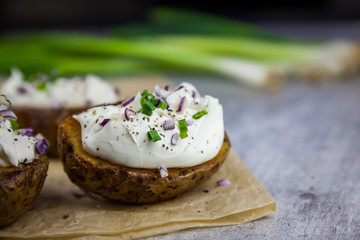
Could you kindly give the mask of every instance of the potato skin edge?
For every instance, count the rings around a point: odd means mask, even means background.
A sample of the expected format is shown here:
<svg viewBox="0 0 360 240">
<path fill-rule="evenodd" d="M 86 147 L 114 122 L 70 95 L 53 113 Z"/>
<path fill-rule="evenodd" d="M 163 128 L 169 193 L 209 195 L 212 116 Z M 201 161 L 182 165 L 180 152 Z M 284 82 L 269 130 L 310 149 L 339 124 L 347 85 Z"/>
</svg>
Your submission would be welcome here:
<svg viewBox="0 0 360 240">
<path fill-rule="evenodd" d="M 173 198 L 193 188 L 213 175 L 227 158 L 231 145 L 226 132 L 222 146 L 216 157 L 206 162 L 196 166 L 184 168 L 168 168 L 169 176 L 165 178 L 161 178 L 159 171 L 156 169 L 133 168 L 115 164 L 108 161 L 92 155 L 83 150 L 81 140 L 81 130 L 79 122 L 72 117 L 68 117 L 59 125 L 58 132 L 58 146 L 60 157 L 65 171 L 72 182 L 84 190 L 101 196 L 107 199 L 117 201 L 124 203 L 136 204 L 153 203 Z"/>
<path fill-rule="evenodd" d="M 62 121 L 67 117 L 80 112 L 84 110 L 87 107 L 61 108 L 52 108 L 30 107 L 18 107 L 14 106 L 12 109 L 18 117 L 18 121 L 20 128 L 32 127 L 36 133 L 41 133 L 46 138 L 49 143 L 49 149 L 48 156 L 53 157 L 59 157 L 57 146 L 57 134 L 58 124 Z"/>
<path fill-rule="evenodd" d="M 32 163 L 20 164 L 16 168 L 15 166 L 0 168 L 0 227 L 6 226 L 14 222 L 19 217 L 25 213 L 32 205 L 36 199 L 42 188 L 47 175 L 48 167 L 49 163 L 46 155 L 39 155 Z"/>
</svg>

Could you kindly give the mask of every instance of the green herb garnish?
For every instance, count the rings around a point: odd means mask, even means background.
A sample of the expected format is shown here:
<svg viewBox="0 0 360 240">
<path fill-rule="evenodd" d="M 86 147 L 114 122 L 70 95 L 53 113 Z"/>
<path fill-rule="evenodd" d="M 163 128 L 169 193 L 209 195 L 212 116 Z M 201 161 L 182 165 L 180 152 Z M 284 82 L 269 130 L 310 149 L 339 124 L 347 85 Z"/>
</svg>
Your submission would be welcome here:
<svg viewBox="0 0 360 240">
<path fill-rule="evenodd" d="M 155 96 L 151 95 L 151 100 L 150 98 L 151 103 L 155 106 L 159 103 L 159 99 L 156 99 Z"/>
<path fill-rule="evenodd" d="M 158 108 L 165 109 L 167 108 L 167 104 L 162 101 L 161 100 L 158 106 Z"/>
<path fill-rule="evenodd" d="M 18 129 L 19 125 L 15 120 L 11 119 L 9 119 L 9 120 L 11 124 L 12 130 L 14 131 Z"/>
<path fill-rule="evenodd" d="M 45 90 L 46 88 L 46 82 L 40 82 L 38 83 L 37 84 L 37 89 L 40 90 Z"/>
<path fill-rule="evenodd" d="M 146 115 L 151 116 L 153 111 L 153 109 L 154 111 L 156 107 L 149 101 L 148 101 L 143 104 L 141 112 Z"/>
<path fill-rule="evenodd" d="M 201 110 L 203 111 L 200 111 L 193 115 L 194 120 L 195 119 L 198 119 L 207 114 L 209 113 L 205 110 Z"/>
<path fill-rule="evenodd" d="M 7 96 L 3 94 L 1 95 L 0 96 L 1 96 L 5 98 L 5 100 L 8 104 L 8 109 L 11 110 L 12 106 L 12 102 L 6 97 Z"/>
<path fill-rule="evenodd" d="M 148 137 L 150 141 L 155 142 L 159 140 L 161 140 L 161 138 L 156 130 L 151 130 L 153 131 L 148 131 Z"/>
<path fill-rule="evenodd" d="M 186 121 L 187 120 L 183 119 L 178 121 L 180 133 L 180 138 L 183 139 L 187 137 L 188 137 L 187 130 L 188 132 L 187 123 L 186 125 Z"/>
</svg>

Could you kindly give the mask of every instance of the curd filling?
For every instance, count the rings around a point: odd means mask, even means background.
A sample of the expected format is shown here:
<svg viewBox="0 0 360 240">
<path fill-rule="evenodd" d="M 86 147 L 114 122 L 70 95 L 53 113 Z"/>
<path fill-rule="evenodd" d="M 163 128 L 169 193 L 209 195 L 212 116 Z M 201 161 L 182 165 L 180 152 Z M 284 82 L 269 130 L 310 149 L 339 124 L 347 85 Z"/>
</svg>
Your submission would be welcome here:
<svg viewBox="0 0 360 240">
<path fill-rule="evenodd" d="M 30 82 L 31 81 L 25 81 L 22 73 L 18 69 L 13 69 L 11 75 L 4 83 L 1 90 L 2 93 L 12 100 L 14 106 L 26 106 L 49 107 L 77 107 L 87 105 L 97 105 L 105 103 L 115 103 L 118 99 L 117 94 L 113 86 L 98 77 L 94 75 L 87 75 L 85 78 L 75 77 L 71 79 L 63 78 L 59 78 L 53 81 L 45 81 L 38 80 Z"/>
<path fill-rule="evenodd" d="M 13 131 L 11 124 L 9 120 L 2 117 L 0 117 L 0 167 L 18 166 L 19 163 L 27 163 L 32 162 L 35 157 L 35 150 L 36 138 L 24 135 L 20 135 L 17 131 Z"/>
<path fill-rule="evenodd" d="M 126 106 L 117 105 L 94 107 L 78 115 L 72 116 L 81 124 L 81 131 L 82 145 L 85 151 L 117 164 L 138 168 L 155 168 L 164 167 L 169 168 L 194 166 L 210 160 L 216 156 L 223 144 L 224 134 L 223 111 L 218 99 L 208 96 L 201 97 L 193 85 L 184 82 L 172 90 L 161 89 L 156 85 L 154 96 L 159 99 L 164 99 L 169 109 L 155 108 L 150 116 L 143 113 L 141 101 L 142 95 L 139 91 L 134 100 Z M 174 142 L 172 140 L 174 134 L 180 134 L 179 120 L 187 120 L 187 137 L 181 138 Z M 174 129 L 164 130 L 164 121 L 173 119 L 175 124 Z M 147 133 L 155 129 L 161 140 L 152 141 Z M 204 110 L 208 113 L 194 120 L 193 115 Z M 132 113 L 125 116 L 125 110 Z"/>
</svg>

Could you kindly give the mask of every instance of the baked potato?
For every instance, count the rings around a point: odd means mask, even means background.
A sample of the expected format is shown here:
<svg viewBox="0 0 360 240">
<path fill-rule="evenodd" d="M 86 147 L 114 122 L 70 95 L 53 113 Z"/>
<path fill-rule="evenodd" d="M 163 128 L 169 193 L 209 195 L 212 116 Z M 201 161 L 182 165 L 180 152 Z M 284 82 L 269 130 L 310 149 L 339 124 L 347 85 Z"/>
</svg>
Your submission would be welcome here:
<svg viewBox="0 0 360 240">
<path fill-rule="evenodd" d="M 17 166 L 5 167 L 0 167 L 0 206 L 1 204 L 0 213 L 0 227 L 8 225 L 12 223 L 20 216 L 26 212 L 32 205 L 41 190 L 47 174 L 48 166 L 48 161 L 46 155 L 39 155 L 32 163 L 22 163 Z"/>
<path fill-rule="evenodd" d="M 101 196 L 107 199 L 127 203 L 136 204 L 151 203 L 160 201 L 175 197 L 182 193 L 191 189 L 214 174 L 226 159 L 228 155 L 230 147 L 230 142 L 226 134 L 221 148 L 216 157 L 206 162 L 196 166 L 184 168 L 168 168 L 169 175 L 163 179 L 157 169 L 132 168 L 112 163 L 108 161 L 92 155 L 83 150 L 81 139 L 81 128 L 79 122 L 72 117 L 68 117 L 59 125 L 58 132 L 58 146 L 60 157 L 62 161 L 64 169 L 71 181 L 84 190 Z"/>
<path fill-rule="evenodd" d="M 29 127 L 29 126 L 33 128 L 35 132 L 41 132 L 46 139 L 49 143 L 49 150 L 48 155 L 51 157 L 58 157 L 57 142 L 57 132 L 58 124 L 67 117 L 82 111 L 88 106 L 81 107 L 65 108 L 52 108 L 30 107 L 20 107 L 14 106 L 12 109 L 18 117 L 18 123 L 20 128 Z"/>
</svg>

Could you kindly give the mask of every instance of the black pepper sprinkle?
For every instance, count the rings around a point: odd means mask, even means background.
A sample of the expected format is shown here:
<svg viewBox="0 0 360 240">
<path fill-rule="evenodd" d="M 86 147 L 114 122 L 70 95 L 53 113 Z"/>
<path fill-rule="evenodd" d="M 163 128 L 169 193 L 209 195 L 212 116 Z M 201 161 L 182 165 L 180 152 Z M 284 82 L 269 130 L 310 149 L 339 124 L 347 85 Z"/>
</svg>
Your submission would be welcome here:
<svg viewBox="0 0 360 240">
<path fill-rule="evenodd" d="M 15 137 L 14 141 L 18 141 L 17 137 L 16 139 Z"/>
<path fill-rule="evenodd" d="M 162 147 L 165 147 L 165 144 L 163 144 Z"/>
<path fill-rule="evenodd" d="M 203 154 L 203 151 L 201 151 L 201 154 Z"/>
<path fill-rule="evenodd" d="M 97 151 L 99 151 L 99 148 L 96 148 Z"/>
</svg>

